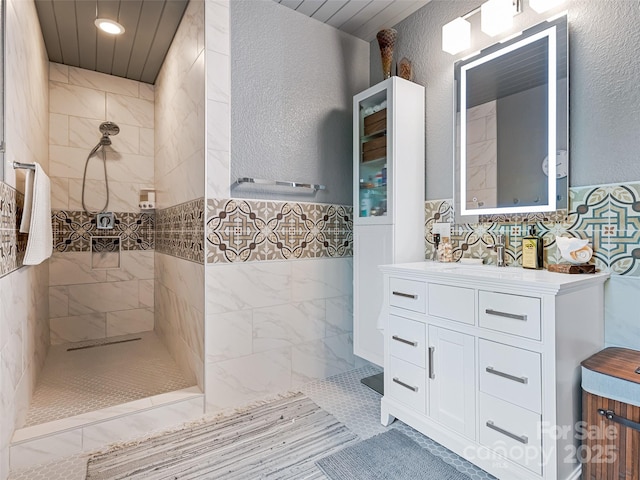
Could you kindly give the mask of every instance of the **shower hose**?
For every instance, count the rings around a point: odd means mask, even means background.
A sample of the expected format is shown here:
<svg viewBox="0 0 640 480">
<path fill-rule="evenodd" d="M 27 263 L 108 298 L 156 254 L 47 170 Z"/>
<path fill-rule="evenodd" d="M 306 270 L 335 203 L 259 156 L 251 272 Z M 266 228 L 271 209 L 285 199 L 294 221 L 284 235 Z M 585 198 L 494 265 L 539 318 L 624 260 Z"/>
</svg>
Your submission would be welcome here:
<svg viewBox="0 0 640 480">
<path fill-rule="evenodd" d="M 84 168 L 82 188 L 82 206 L 85 212 L 90 215 L 94 215 L 98 213 L 104 212 L 108 205 L 109 201 L 109 187 L 107 174 L 106 155 L 105 149 L 103 143 L 98 143 L 91 151 L 87 157 Z M 85 201 L 86 179 L 87 172 L 88 166 L 90 159 L 99 151 L 97 150 L 101 150 L 102 154 L 102 158 L 104 170 L 104 175 L 106 191 L 106 201 L 104 205 L 100 210 L 96 211 L 89 211 L 86 206 Z"/>
</svg>

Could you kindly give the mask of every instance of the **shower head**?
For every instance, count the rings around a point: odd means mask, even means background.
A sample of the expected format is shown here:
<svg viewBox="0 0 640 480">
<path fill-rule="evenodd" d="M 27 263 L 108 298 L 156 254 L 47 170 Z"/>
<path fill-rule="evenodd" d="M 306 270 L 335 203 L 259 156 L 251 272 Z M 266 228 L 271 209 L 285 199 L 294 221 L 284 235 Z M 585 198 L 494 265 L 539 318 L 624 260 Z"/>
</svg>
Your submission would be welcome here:
<svg viewBox="0 0 640 480">
<path fill-rule="evenodd" d="M 113 143 L 112 142 L 108 134 L 103 134 L 103 135 L 100 140 L 99 143 L 100 146 L 109 146 Z"/>
<path fill-rule="evenodd" d="M 100 131 L 103 135 L 103 139 L 106 137 L 108 140 L 108 136 L 115 135 L 119 133 L 120 129 L 116 123 L 112 122 L 104 122 L 100 125 L 99 129 Z M 108 144 L 111 144 L 110 140 Z M 102 144 L 102 139 L 101 142 Z"/>
</svg>

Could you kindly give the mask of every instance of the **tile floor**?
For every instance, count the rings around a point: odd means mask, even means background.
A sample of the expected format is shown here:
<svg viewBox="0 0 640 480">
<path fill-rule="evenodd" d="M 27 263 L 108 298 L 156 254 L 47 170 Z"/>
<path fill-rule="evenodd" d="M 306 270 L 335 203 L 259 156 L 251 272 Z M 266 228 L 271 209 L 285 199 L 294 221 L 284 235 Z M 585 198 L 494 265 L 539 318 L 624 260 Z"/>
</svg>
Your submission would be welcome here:
<svg viewBox="0 0 640 480">
<path fill-rule="evenodd" d="M 25 427 L 44 423 L 98 410 L 136 400 L 193 386 L 195 384 L 188 381 L 159 338 L 152 332 L 145 332 L 140 334 L 109 338 L 109 342 L 137 338 L 141 340 L 70 351 L 66 348 L 92 345 L 100 342 L 83 342 L 51 346 L 35 391 L 26 420 Z"/>
<path fill-rule="evenodd" d="M 318 405 L 333 415 L 364 440 L 386 430 L 379 422 L 380 409 L 379 402 L 380 396 L 361 384 L 359 379 L 379 372 L 380 370 L 370 365 L 359 369 L 305 385 L 300 389 Z M 89 454 L 83 454 L 70 457 L 47 464 L 12 473 L 8 480 L 85 480 L 86 465 Z M 399 421 L 395 421 L 390 428 L 397 428 L 415 441 L 421 446 L 469 476 L 471 480 L 490 480 L 494 478 L 420 433 Z"/>
</svg>

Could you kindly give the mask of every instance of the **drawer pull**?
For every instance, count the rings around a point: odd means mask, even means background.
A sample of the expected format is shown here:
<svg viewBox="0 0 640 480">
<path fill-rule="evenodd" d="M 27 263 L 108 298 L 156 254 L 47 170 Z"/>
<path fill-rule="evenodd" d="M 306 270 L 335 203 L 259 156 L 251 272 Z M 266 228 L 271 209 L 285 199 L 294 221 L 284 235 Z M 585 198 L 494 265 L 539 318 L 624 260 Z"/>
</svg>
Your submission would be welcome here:
<svg viewBox="0 0 640 480">
<path fill-rule="evenodd" d="M 409 294 L 397 291 L 393 291 L 392 293 L 393 295 L 403 297 L 412 299 L 416 300 L 418 297 L 418 295 L 416 294 Z"/>
<path fill-rule="evenodd" d="M 490 366 L 486 367 L 486 372 L 491 374 L 505 378 L 519 383 L 526 384 L 528 383 L 528 378 L 526 377 L 519 377 L 503 372 L 496 370 L 493 367 Z"/>
<path fill-rule="evenodd" d="M 414 386 L 412 386 L 403 382 L 396 377 L 394 377 L 392 381 L 414 392 L 418 392 L 418 387 Z"/>
<path fill-rule="evenodd" d="M 435 379 L 434 366 L 434 355 L 435 347 L 429 347 L 428 349 L 429 361 L 429 374 L 428 372 L 429 379 Z"/>
<path fill-rule="evenodd" d="M 620 424 L 627 427 L 635 430 L 640 431 L 640 423 L 635 422 L 625 418 L 616 415 L 614 411 L 610 410 L 598 409 L 597 412 L 599 415 L 604 416 L 609 420 Z"/>
<path fill-rule="evenodd" d="M 416 347 L 418 346 L 418 342 L 407 340 L 403 338 L 394 335 L 393 334 L 392 339 L 397 341 L 411 346 Z"/>
<path fill-rule="evenodd" d="M 493 421 L 489 420 L 485 423 L 487 427 L 519 442 L 524 444 L 528 444 L 528 437 L 524 435 L 519 436 L 504 429 L 495 425 Z"/>
<path fill-rule="evenodd" d="M 503 317 L 513 319 L 525 321 L 527 320 L 527 315 L 525 314 L 514 314 L 506 312 L 503 312 L 491 309 L 487 309 L 485 310 L 486 314 L 491 315 Z"/>
</svg>

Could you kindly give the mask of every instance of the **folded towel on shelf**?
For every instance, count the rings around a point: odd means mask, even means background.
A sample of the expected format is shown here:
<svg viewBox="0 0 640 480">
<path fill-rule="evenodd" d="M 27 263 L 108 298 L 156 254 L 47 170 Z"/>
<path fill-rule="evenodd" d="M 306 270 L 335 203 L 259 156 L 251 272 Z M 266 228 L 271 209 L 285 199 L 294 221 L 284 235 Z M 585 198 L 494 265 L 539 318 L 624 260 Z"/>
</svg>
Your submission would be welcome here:
<svg viewBox="0 0 640 480">
<path fill-rule="evenodd" d="M 35 162 L 35 170 L 28 170 L 25 182 L 25 197 L 23 215 L 20 227 L 20 231 L 28 234 L 27 246 L 23 264 L 28 265 L 35 265 L 39 264 L 51 256 L 53 240 L 52 235 L 50 189 L 50 179 L 39 164 Z"/>
</svg>

